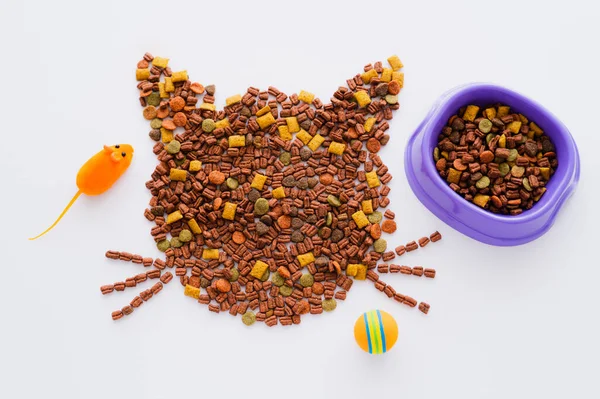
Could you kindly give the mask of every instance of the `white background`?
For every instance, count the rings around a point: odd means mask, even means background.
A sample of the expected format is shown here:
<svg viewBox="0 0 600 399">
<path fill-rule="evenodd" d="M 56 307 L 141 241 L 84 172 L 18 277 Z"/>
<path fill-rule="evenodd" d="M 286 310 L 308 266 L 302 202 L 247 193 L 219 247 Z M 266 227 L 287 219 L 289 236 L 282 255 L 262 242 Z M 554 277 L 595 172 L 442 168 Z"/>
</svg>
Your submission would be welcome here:
<svg viewBox="0 0 600 399">
<path fill-rule="evenodd" d="M 0 57 L 2 136 L 0 207 L 3 213 L 0 300 L 0 398 L 112 398 L 243 397 L 320 398 L 385 396 L 404 398 L 598 398 L 600 274 L 597 253 L 599 147 L 598 8 L 594 1 L 415 1 L 313 2 L 153 1 L 0 1 Z M 406 83 L 400 97 L 401 107 L 391 124 L 391 141 L 381 154 L 394 176 L 390 208 L 396 212 L 400 230 L 388 240 L 390 248 L 440 229 L 444 240 L 401 258 L 402 263 L 437 268 L 436 280 L 389 275 L 382 278 L 404 293 L 432 304 L 429 316 L 393 302 L 367 282 L 356 284 L 334 313 L 304 317 L 301 326 L 269 329 L 260 323 L 249 329 L 228 314 L 214 314 L 185 296 L 176 280 L 124 321 L 112 322 L 110 312 L 127 304 L 138 290 L 102 296 L 98 287 L 141 272 L 142 267 L 104 259 L 107 248 L 159 257 L 149 233 L 151 226 L 142 215 L 150 196 L 144 186 L 156 162 L 135 87 L 134 68 L 145 51 L 170 58 L 173 69 L 187 69 L 192 80 L 217 85 L 217 103 L 251 85 L 265 89 L 271 84 L 290 94 L 305 88 L 327 101 L 336 88 L 368 64 L 398 53 L 405 65 Z M 475 242 L 443 225 L 418 202 L 407 185 L 402 164 L 405 142 L 441 92 L 468 81 L 489 81 L 512 88 L 546 105 L 569 127 L 581 151 L 582 175 L 580 185 L 551 230 L 535 242 L 517 248 L 497 248 Z M 111 191 L 100 197 L 81 197 L 56 229 L 35 243 L 26 240 L 48 226 L 75 193 L 76 170 L 104 144 L 130 142 L 136 150 L 132 167 Z M 372 307 L 389 311 L 398 321 L 401 339 L 390 353 L 377 357 L 363 353 L 353 342 L 354 319 Z"/>
</svg>

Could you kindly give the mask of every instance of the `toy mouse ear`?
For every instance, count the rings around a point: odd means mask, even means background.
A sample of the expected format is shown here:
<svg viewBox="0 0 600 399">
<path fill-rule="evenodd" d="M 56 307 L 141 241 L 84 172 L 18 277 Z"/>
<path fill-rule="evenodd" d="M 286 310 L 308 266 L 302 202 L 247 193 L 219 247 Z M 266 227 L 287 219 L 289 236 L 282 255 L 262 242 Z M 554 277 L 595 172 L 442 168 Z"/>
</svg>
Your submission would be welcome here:
<svg viewBox="0 0 600 399">
<path fill-rule="evenodd" d="M 118 163 L 122 158 L 120 155 L 115 152 L 112 152 L 110 156 L 112 162 Z"/>
<path fill-rule="evenodd" d="M 105 152 L 108 153 L 112 153 L 113 151 L 114 150 L 110 147 L 106 145 L 103 146 Z"/>
</svg>

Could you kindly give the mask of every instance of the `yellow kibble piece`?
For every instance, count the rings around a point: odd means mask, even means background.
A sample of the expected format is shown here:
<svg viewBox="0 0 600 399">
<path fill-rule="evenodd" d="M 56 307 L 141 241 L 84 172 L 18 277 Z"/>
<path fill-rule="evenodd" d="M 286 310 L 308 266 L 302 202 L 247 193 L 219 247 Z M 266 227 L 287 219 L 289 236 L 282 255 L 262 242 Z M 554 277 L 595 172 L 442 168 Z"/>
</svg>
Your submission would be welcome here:
<svg viewBox="0 0 600 399">
<path fill-rule="evenodd" d="M 273 198 L 280 199 L 285 198 L 285 192 L 284 187 L 279 187 L 273 190 L 272 189 L 272 194 Z"/>
<path fill-rule="evenodd" d="M 448 170 L 447 181 L 450 183 L 458 184 L 460 181 L 460 177 L 461 179 L 462 172 L 452 168 L 451 168 Z"/>
<path fill-rule="evenodd" d="M 402 62 L 401 61 L 397 55 L 393 55 L 387 59 L 388 62 L 394 71 L 395 71 L 402 68 L 403 66 Z"/>
<path fill-rule="evenodd" d="M 268 105 L 264 106 L 264 107 L 257 111 L 256 116 L 259 117 L 266 114 L 267 113 L 271 112 L 271 107 Z"/>
<path fill-rule="evenodd" d="M 222 218 L 228 220 L 234 220 L 235 215 L 237 207 L 237 204 L 226 202 L 224 206 L 222 214 Z"/>
<path fill-rule="evenodd" d="M 378 73 L 374 70 L 376 69 L 370 69 L 369 71 L 365 72 L 361 75 L 361 78 L 365 84 L 370 82 L 372 78 L 378 77 Z"/>
<path fill-rule="evenodd" d="M 188 284 L 187 284 L 184 289 L 184 295 L 190 297 L 197 299 L 199 298 L 200 292 L 200 288 L 195 287 Z"/>
<path fill-rule="evenodd" d="M 165 91 L 168 92 L 173 92 L 175 88 L 171 77 L 165 77 Z"/>
<path fill-rule="evenodd" d="M 215 123 L 215 129 L 229 127 L 230 125 L 230 123 L 228 119 L 226 118 L 221 120 L 220 120 Z"/>
<path fill-rule="evenodd" d="M 242 97 L 240 94 L 236 94 L 227 98 L 226 99 L 226 106 L 229 106 L 237 103 L 241 101 Z"/>
<path fill-rule="evenodd" d="M 382 73 L 380 79 L 382 82 L 389 82 L 392 80 L 392 76 L 393 70 L 390 68 L 384 68 Z"/>
<path fill-rule="evenodd" d="M 161 139 L 163 143 L 168 143 L 172 141 L 173 139 L 173 131 L 169 130 L 165 128 L 161 127 L 160 132 L 161 130 Z"/>
<path fill-rule="evenodd" d="M 169 96 L 165 88 L 165 83 L 163 82 L 159 82 L 158 85 L 159 90 L 159 94 L 160 98 L 169 98 Z"/>
<path fill-rule="evenodd" d="M 264 261 L 257 260 L 250 273 L 250 275 L 258 279 L 261 279 L 265 272 L 268 268 L 269 267 L 267 263 L 263 262 Z"/>
<path fill-rule="evenodd" d="M 366 280 L 367 270 L 368 269 L 366 265 L 360 264 L 358 265 L 357 266 L 357 273 L 355 277 L 356 280 Z"/>
<path fill-rule="evenodd" d="M 473 203 L 483 208 L 486 206 L 491 196 L 478 194 L 473 198 Z"/>
<path fill-rule="evenodd" d="M 358 269 L 359 264 L 348 264 L 347 268 L 346 269 L 346 274 L 353 277 L 356 276 Z"/>
<path fill-rule="evenodd" d="M 316 151 L 321 145 L 325 140 L 326 139 L 319 134 L 316 134 L 310 141 L 307 145 L 312 151 Z"/>
<path fill-rule="evenodd" d="M 192 160 L 189 165 L 189 171 L 192 172 L 196 172 L 200 170 L 202 165 L 202 162 L 198 160 Z"/>
<path fill-rule="evenodd" d="M 502 134 L 499 139 L 498 142 L 498 146 L 501 148 L 505 148 L 506 146 L 506 136 L 503 134 Z"/>
<path fill-rule="evenodd" d="M 171 168 L 170 171 L 170 179 L 173 181 L 185 181 L 187 177 L 187 174 L 185 170 Z"/>
<path fill-rule="evenodd" d="M 256 174 L 253 179 L 251 185 L 252 188 L 256 188 L 258 190 L 262 190 L 267 179 L 267 176 L 260 174 Z"/>
<path fill-rule="evenodd" d="M 393 80 L 397 81 L 400 85 L 401 89 L 403 87 L 404 83 L 404 72 L 396 71 L 395 70 L 392 74 L 392 80 Z"/>
<path fill-rule="evenodd" d="M 313 100 L 314 100 L 315 96 L 314 94 L 303 90 L 301 90 L 298 96 L 298 99 L 308 104 L 312 104 Z"/>
<path fill-rule="evenodd" d="M 352 217 L 358 228 L 361 229 L 368 225 L 369 225 L 369 223 L 368 219 L 363 211 L 362 210 L 356 212 L 352 214 Z"/>
<path fill-rule="evenodd" d="M 365 174 L 367 183 L 370 188 L 372 188 L 380 186 L 380 183 L 379 178 L 374 170 Z"/>
<path fill-rule="evenodd" d="M 510 123 L 509 123 L 507 127 L 507 129 L 511 131 L 512 133 L 517 134 L 519 131 L 521 127 L 522 123 L 521 121 L 514 121 Z"/>
<path fill-rule="evenodd" d="M 346 146 L 345 145 L 345 144 L 337 142 L 333 141 L 335 142 L 331 142 L 328 148 L 328 152 L 331 153 L 338 155 L 342 155 L 344 152 Z"/>
<path fill-rule="evenodd" d="M 530 130 L 534 132 L 535 136 L 540 136 L 545 132 L 534 122 L 530 122 L 529 125 Z"/>
<path fill-rule="evenodd" d="M 182 219 L 183 217 L 183 216 L 179 210 L 177 210 L 167 215 L 167 219 L 165 223 L 170 224 Z"/>
<path fill-rule="evenodd" d="M 474 105 L 468 105 L 464 113 L 463 118 L 463 119 L 468 121 L 473 122 L 479 110 L 479 107 Z"/>
<path fill-rule="evenodd" d="M 373 211 L 372 200 L 365 200 L 361 202 L 361 206 L 362 210 L 365 214 L 369 214 L 373 213 Z"/>
<path fill-rule="evenodd" d="M 550 176 L 550 168 L 546 167 L 540 167 L 540 174 L 547 180 L 549 180 Z"/>
<path fill-rule="evenodd" d="M 202 230 L 195 219 L 192 219 L 188 221 L 188 225 L 193 233 L 196 234 L 201 234 L 202 232 Z"/>
<path fill-rule="evenodd" d="M 279 125 L 278 128 L 280 138 L 284 140 L 291 140 L 292 138 L 292 136 L 287 125 Z"/>
<path fill-rule="evenodd" d="M 219 253 L 218 249 L 205 248 L 204 250 L 203 248 L 202 258 L 206 260 L 217 259 L 219 259 Z"/>
<path fill-rule="evenodd" d="M 244 147 L 245 145 L 245 136 L 241 135 L 231 135 L 233 136 L 229 136 L 228 141 L 229 147 Z"/>
<path fill-rule="evenodd" d="M 367 119 L 364 124 L 364 128 L 366 132 L 370 132 L 376 121 L 376 118 L 372 117 L 371 117 Z"/>
<path fill-rule="evenodd" d="M 157 67 L 162 68 L 166 68 L 168 64 L 169 60 L 168 58 L 158 57 L 154 57 L 153 61 L 152 59 L 152 64 Z"/>
<path fill-rule="evenodd" d="M 526 116 L 525 116 L 522 114 L 518 114 L 519 119 L 522 123 L 526 125 L 529 121 Z"/>
<path fill-rule="evenodd" d="M 315 260 L 314 256 L 312 252 L 307 252 L 309 253 L 302 254 L 297 256 L 297 258 L 301 266 L 302 267 L 303 267 L 315 261 Z"/>
<path fill-rule="evenodd" d="M 216 106 L 214 104 L 203 102 L 199 107 L 199 109 L 206 110 L 214 111 L 216 110 Z"/>
<path fill-rule="evenodd" d="M 286 119 L 286 123 L 290 133 L 295 133 L 300 131 L 300 127 L 296 117 L 288 117 L 284 119 Z"/>
<path fill-rule="evenodd" d="M 488 108 L 484 111 L 484 115 L 487 119 L 491 120 L 496 117 L 497 112 L 495 108 Z"/>
<path fill-rule="evenodd" d="M 303 129 L 302 129 L 296 134 L 296 138 L 297 138 L 302 141 L 305 145 L 309 143 L 312 139 L 312 136 L 307 132 Z"/>
<path fill-rule="evenodd" d="M 146 80 L 150 75 L 150 70 L 148 69 L 136 69 L 136 80 L 141 81 Z"/>
<path fill-rule="evenodd" d="M 510 107 L 508 106 L 499 106 L 497 112 L 497 117 L 500 118 L 509 114 L 510 110 Z"/>
<path fill-rule="evenodd" d="M 354 93 L 354 97 L 358 103 L 359 107 L 363 107 L 368 105 L 371 103 L 371 99 L 369 95 L 366 91 L 362 90 L 361 90 Z"/>
<path fill-rule="evenodd" d="M 270 112 L 256 119 L 256 120 L 259 125 L 261 129 L 265 129 L 271 125 L 276 122 L 275 119 L 271 113 Z"/>
<path fill-rule="evenodd" d="M 173 72 L 171 78 L 173 83 L 178 82 L 182 82 L 187 80 L 188 79 L 188 75 L 186 70 L 181 70 L 183 71 Z"/>
</svg>

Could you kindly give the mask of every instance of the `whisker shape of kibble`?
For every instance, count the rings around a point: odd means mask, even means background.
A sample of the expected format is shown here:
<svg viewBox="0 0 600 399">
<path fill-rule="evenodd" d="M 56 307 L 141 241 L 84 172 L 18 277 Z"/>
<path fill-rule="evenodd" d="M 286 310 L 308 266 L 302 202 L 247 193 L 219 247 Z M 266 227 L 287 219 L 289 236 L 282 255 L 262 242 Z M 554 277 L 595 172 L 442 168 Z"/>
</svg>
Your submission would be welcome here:
<svg viewBox="0 0 600 399">
<path fill-rule="evenodd" d="M 376 288 L 400 303 L 415 307 L 418 302 L 379 280 L 377 261 L 391 261 L 396 255 L 381 236 L 396 231 L 395 213 L 388 209 L 391 175 L 377 153 L 390 139 L 388 122 L 399 108 L 398 95 L 404 83 L 403 65 L 397 56 L 388 57 L 389 68 L 379 62 L 366 65 L 363 72 L 346 81 L 346 86 L 338 88 L 327 105 L 306 90 L 289 96 L 274 87 L 262 91 L 251 86 L 246 93 L 228 97 L 222 111 L 215 107 L 215 87 L 190 81 L 186 70 L 172 72 L 167 58 L 155 57 L 147 53 L 138 64 L 136 74 L 144 118 L 151 122 L 150 138 L 156 142 L 153 151 L 159 162 L 146 185 L 152 196 L 145 217 L 154 223 L 151 234 L 159 250 L 165 252 L 165 259 L 156 259 L 152 264 L 163 284 L 171 280 L 172 273 L 160 274 L 166 267 L 175 269 L 186 294 L 213 311 L 241 315 L 244 325 L 262 321 L 268 326 L 300 324 L 302 315 L 335 310 L 338 300 L 344 300 L 355 280 L 371 280 Z M 113 319 L 120 319 L 156 293 L 151 289 L 143 292 L 124 308 L 113 313 Z M 150 258 L 109 250 L 106 255 L 110 259 L 137 262 L 149 267 Z M 433 277 L 429 269 L 410 268 L 410 275 Z M 116 284 L 100 287 L 104 295 L 116 289 Z M 132 285 L 143 279 L 141 274 L 124 281 Z M 407 244 L 406 249 L 428 245 L 420 241 Z M 436 232 L 427 241 L 437 241 L 442 237 Z M 396 267 L 390 264 L 388 270 L 396 273 Z"/>
</svg>

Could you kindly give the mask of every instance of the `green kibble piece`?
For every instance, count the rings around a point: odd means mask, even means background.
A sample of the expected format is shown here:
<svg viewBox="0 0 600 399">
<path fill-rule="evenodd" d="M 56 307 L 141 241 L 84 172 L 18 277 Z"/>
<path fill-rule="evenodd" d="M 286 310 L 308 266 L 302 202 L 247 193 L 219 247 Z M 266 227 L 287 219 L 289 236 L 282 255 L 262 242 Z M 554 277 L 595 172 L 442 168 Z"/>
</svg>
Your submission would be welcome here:
<svg viewBox="0 0 600 399">
<path fill-rule="evenodd" d="M 266 269 L 262 276 L 261 275 L 260 281 L 263 282 L 267 281 L 269 279 L 270 273 L 269 269 Z"/>
<path fill-rule="evenodd" d="M 179 237 L 178 236 L 180 242 L 186 243 L 191 241 L 193 237 L 193 235 L 191 231 L 187 229 L 185 229 L 180 232 Z"/>
<path fill-rule="evenodd" d="M 532 188 L 527 177 L 524 177 L 522 181 L 524 188 L 528 191 L 532 191 Z"/>
<path fill-rule="evenodd" d="M 174 248 L 180 248 L 183 244 L 184 243 L 180 241 L 179 238 L 175 237 L 174 236 L 171 240 L 171 246 Z"/>
<path fill-rule="evenodd" d="M 226 181 L 227 187 L 232 190 L 234 190 L 238 188 L 239 184 L 239 182 L 234 178 L 228 178 Z"/>
<path fill-rule="evenodd" d="M 291 295 L 293 291 L 294 290 L 290 287 L 286 285 L 284 285 L 279 288 L 279 292 L 281 295 L 286 297 Z"/>
<path fill-rule="evenodd" d="M 164 252 L 168 249 L 170 248 L 171 244 L 169 240 L 165 239 L 165 240 L 160 241 L 156 244 L 158 249 L 162 252 Z"/>
<path fill-rule="evenodd" d="M 282 152 L 279 158 L 282 163 L 286 166 L 290 164 L 291 162 L 291 154 L 288 152 Z"/>
<path fill-rule="evenodd" d="M 232 270 L 231 268 L 231 276 L 229 280 L 230 282 L 234 282 L 238 280 L 239 276 L 239 271 L 237 268 L 233 268 Z"/>
<path fill-rule="evenodd" d="M 525 172 L 525 168 L 520 166 L 515 165 L 515 166 L 512 167 L 511 172 L 512 176 L 518 178 L 522 177 Z"/>
<path fill-rule="evenodd" d="M 269 205 L 267 200 L 263 198 L 258 198 L 260 199 L 257 199 L 254 205 L 254 210 L 255 214 L 259 215 L 263 215 L 267 213 L 269 210 Z"/>
<path fill-rule="evenodd" d="M 487 187 L 490 185 L 490 181 L 489 177 L 485 176 L 483 176 L 475 184 L 477 188 L 482 189 Z"/>
<path fill-rule="evenodd" d="M 509 173 L 510 169 L 510 166 L 506 163 L 500 163 L 498 167 L 501 176 L 504 176 Z"/>
<path fill-rule="evenodd" d="M 491 121 L 488 119 L 484 119 L 479 122 L 479 130 L 483 133 L 489 133 L 491 130 L 493 125 Z"/>
<path fill-rule="evenodd" d="M 519 155 L 517 150 L 515 149 L 510 149 L 509 152 L 509 156 L 508 154 L 507 160 L 508 162 L 512 162 L 516 160 Z"/>
<path fill-rule="evenodd" d="M 304 287 L 311 287 L 314 283 L 314 278 L 312 274 L 306 273 L 301 276 L 300 280 L 299 280 L 301 285 Z"/>
<path fill-rule="evenodd" d="M 211 281 L 203 277 L 201 277 L 200 284 L 201 288 L 206 288 L 210 286 L 211 285 Z"/>
<path fill-rule="evenodd" d="M 150 127 L 153 129 L 160 129 L 162 126 L 162 120 L 158 118 L 153 118 L 150 123 Z"/>
<path fill-rule="evenodd" d="M 255 313 L 251 311 L 247 311 L 242 317 L 242 321 L 245 325 L 249 326 L 255 323 L 256 319 Z"/>
<path fill-rule="evenodd" d="M 372 213 L 368 215 L 367 214 L 367 218 L 371 224 L 376 224 L 382 221 L 382 213 L 377 211 L 376 211 Z"/>
<path fill-rule="evenodd" d="M 172 154 L 176 154 L 180 151 L 181 145 L 181 143 L 180 142 L 176 140 L 173 140 L 167 144 L 166 149 L 167 153 Z"/>
<path fill-rule="evenodd" d="M 433 153 L 434 160 L 437 162 L 438 161 L 440 156 L 440 152 L 438 147 L 435 147 Z"/>
<path fill-rule="evenodd" d="M 327 200 L 330 205 L 334 207 L 337 207 L 341 206 L 341 203 L 339 199 L 333 195 L 328 195 Z"/>
<path fill-rule="evenodd" d="M 322 309 L 327 312 L 335 310 L 337 306 L 337 301 L 334 299 L 326 299 L 322 301 Z"/>
<path fill-rule="evenodd" d="M 397 95 L 393 95 L 389 94 L 385 96 L 385 101 L 389 104 L 395 104 L 398 102 L 398 98 Z"/>
<path fill-rule="evenodd" d="M 284 285 L 285 279 L 278 273 L 276 272 L 271 275 L 271 280 L 274 285 L 280 287 Z"/>
<path fill-rule="evenodd" d="M 158 92 L 153 92 L 148 96 L 146 97 L 146 101 L 147 105 L 156 106 L 158 106 L 160 103 L 160 93 Z"/>
<path fill-rule="evenodd" d="M 492 133 L 488 133 L 490 134 L 487 134 L 486 139 L 486 144 L 490 145 L 489 144 L 491 141 L 492 140 L 496 137 L 496 135 Z"/>
<path fill-rule="evenodd" d="M 207 118 L 209 119 L 204 119 L 202 122 L 202 130 L 205 132 L 209 133 L 215 130 L 216 126 L 215 122 L 213 119 Z"/>
<path fill-rule="evenodd" d="M 386 251 L 387 247 L 387 243 L 385 239 L 384 239 L 381 238 L 374 241 L 373 245 L 375 252 L 379 253 L 383 253 Z"/>
<path fill-rule="evenodd" d="M 328 212 L 326 218 L 326 224 L 327 226 L 331 226 L 333 220 L 333 216 L 331 212 Z"/>
</svg>

